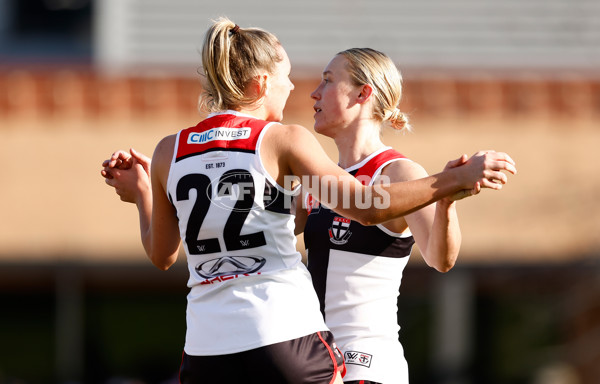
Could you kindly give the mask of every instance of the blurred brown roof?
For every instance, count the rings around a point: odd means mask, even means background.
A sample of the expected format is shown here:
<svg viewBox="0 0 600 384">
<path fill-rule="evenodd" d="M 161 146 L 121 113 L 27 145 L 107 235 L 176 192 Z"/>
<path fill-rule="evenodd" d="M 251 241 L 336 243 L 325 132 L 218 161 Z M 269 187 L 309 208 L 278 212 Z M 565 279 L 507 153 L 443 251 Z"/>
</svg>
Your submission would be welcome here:
<svg viewBox="0 0 600 384">
<path fill-rule="evenodd" d="M 600 82 L 571 76 L 551 79 L 530 77 L 508 80 L 480 77 L 458 79 L 435 77 L 406 80 L 402 108 L 410 117 L 416 132 L 404 135 L 387 132 L 383 141 L 420 163 L 431 173 L 441 170 L 448 160 L 483 149 L 506 151 L 516 160 L 519 171 L 500 192 L 486 190 L 478 196 L 458 203 L 464 242 L 460 260 L 473 263 L 548 262 L 572 260 L 600 252 L 600 178 L 593 156 L 600 142 Z M 139 239 L 136 208 L 121 202 L 100 176 L 101 163 L 113 150 L 133 147 L 151 156 L 155 144 L 164 136 L 196 123 L 201 116 L 195 111 L 200 85 L 193 79 L 100 78 L 84 71 L 31 72 L 23 70 L 0 72 L 0 158 L 4 166 L 0 202 L 0 261 L 69 260 L 145 261 Z M 316 84 L 315 80 L 297 81 L 285 112 L 285 122 L 301 123 L 309 129 L 312 125 L 312 102 L 308 95 Z M 337 161 L 335 146 L 329 139 L 318 137 L 331 157 Z"/>
</svg>

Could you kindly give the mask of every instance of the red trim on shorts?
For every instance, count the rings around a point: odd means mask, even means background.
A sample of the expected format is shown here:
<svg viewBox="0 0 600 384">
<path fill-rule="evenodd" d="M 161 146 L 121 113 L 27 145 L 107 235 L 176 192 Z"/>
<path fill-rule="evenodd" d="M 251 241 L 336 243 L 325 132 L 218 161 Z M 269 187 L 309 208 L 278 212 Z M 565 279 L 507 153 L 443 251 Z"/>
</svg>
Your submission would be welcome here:
<svg viewBox="0 0 600 384">
<path fill-rule="evenodd" d="M 181 369 L 183 365 L 183 361 L 185 356 L 185 351 L 182 351 L 182 355 L 180 367 L 178 374 L 178 383 L 181 384 Z"/>
<path fill-rule="evenodd" d="M 342 367 L 341 374 L 342 378 L 345 377 L 345 376 L 347 372 L 347 368 L 345 364 L 344 354 L 343 354 L 339 348 L 338 349 L 336 344 L 336 348 L 338 352 L 342 358 Z"/>
<path fill-rule="evenodd" d="M 320 332 L 316 332 L 317 335 L 321 341 L 326 347 L 332 360 L 334 365 L 334 369 L 331 381 L 328 383 L 333 384 L 335 380 L 338 372 L 339 372 L 339 369 L 338 364 L 333 351 L 330 346 L 323 338 Z"/>
</svg>

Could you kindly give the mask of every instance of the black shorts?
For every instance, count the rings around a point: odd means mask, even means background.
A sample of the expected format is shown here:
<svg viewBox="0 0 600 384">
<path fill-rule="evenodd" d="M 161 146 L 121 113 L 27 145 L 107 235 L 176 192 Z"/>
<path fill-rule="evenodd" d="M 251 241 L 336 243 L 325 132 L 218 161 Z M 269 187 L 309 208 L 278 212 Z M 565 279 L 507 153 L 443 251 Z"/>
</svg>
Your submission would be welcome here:
<svg viewBox="0 0 600 384">
<path fill-rule="evenodd" d="M 342 355 L 335 345 L 333 336 L 330 332 L 322 331 L 303 337 L 250 350 L 232 354 L 209 356 L 190 356 L 184 352 L 180 372 L 179 379 L 181 384 L 213 383 L 225 384 L 229 383 L 244 384 L 254 383 L 309 384 L 327 384 L 332 383 L 338 372 L 345 374 L 345 367 Z"/>
</svg>

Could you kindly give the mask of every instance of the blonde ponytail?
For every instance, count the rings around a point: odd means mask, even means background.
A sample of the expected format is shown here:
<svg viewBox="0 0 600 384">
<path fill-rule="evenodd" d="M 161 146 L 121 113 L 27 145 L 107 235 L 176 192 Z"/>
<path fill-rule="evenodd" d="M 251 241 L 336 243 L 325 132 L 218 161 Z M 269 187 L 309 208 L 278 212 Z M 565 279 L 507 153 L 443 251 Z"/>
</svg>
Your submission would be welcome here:
<svg viewBox="0 0 600 384">
<path fill-rule="evenodd" d="M 406 114 L 402 113 L 399 108 L 395 108 L 389 113 L 389 117 L 385 119 L 393 129 L 403 131 L 401 130 L 410 131 L 413 129 L 409 123 L 409 120 Z"/>
<path fill-rule="evenodd" d="M 279 40 L 272 34 L 259 28 L 241 28 L 228 18 L 222 17 L 213 22 L 205 36 L 202 51 L 203 92 L 199 104 L 200 109 L 210 112 L 214 112 L 227 109 L 236 109 L 253 105 L 262 94 L 257 97 L 248 97 L 245 92 L 248 86 L 262 69 L 270 73 L 274 72 L 275 64 L 282 60 L 278 53 Z M 266 87 L 260 87 L 263 92 Z"/>
</svg>

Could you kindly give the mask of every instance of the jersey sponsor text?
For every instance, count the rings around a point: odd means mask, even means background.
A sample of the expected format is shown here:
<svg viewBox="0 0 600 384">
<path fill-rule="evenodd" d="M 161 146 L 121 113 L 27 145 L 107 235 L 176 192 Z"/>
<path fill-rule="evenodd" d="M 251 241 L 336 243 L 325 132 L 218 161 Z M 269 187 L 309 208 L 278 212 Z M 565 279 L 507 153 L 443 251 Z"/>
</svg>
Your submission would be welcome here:
<svg viewBox="0 0 600 384">
<path fill-rule="evenodd" d="M 251 128 L 234 128 L 216 127 L 200 133 L 191 133 L 188 137 L 187 144 L 204 144 L 211 141 L 216 140 L 224 140 L 228 141 L 231 140 L 246 139 L 250 137 Z"/>
</svg>

